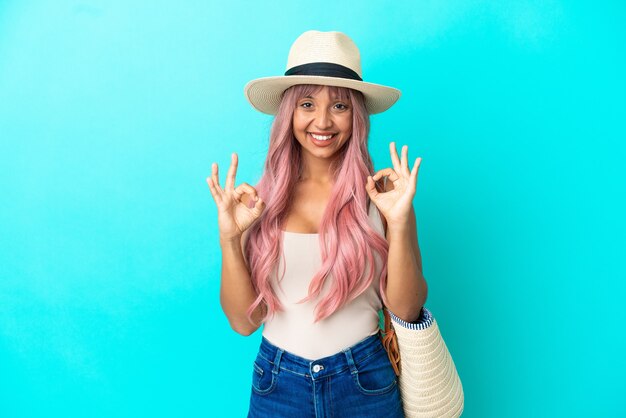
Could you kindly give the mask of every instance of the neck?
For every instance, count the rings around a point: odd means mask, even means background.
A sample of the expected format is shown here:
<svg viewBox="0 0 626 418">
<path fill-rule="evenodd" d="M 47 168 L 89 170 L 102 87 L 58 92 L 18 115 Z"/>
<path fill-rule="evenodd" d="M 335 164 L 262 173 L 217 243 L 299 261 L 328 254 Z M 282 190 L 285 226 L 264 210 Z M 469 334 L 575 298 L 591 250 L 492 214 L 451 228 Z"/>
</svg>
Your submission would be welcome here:
<svg viewBox="0 0 626 418">
<path fill-rule="evenodd" d="M 304 157 L 302 172 L 300 177 L 300 181 L 304 181 L 327 185 L 333 184 L 335 180 L 330 172 L 331 160 L 327 159 L 311 157 Z"/>
</svg>

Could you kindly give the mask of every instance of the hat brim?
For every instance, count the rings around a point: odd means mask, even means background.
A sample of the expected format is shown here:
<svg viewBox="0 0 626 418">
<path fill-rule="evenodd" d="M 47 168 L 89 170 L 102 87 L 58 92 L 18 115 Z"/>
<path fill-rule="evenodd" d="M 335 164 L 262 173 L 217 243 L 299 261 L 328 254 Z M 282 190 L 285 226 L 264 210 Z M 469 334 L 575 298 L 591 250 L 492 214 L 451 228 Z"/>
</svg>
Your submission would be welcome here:
<svg viewBox="0 0 626 418">
<path fill-rule="evenodd" d="M 365 98 L 365 105 L 370 114 L 380 113 L 390 108 L 400 97 L 402 93 L 398 89 L 378 84 L 336 77 L 301 75 L 303 76 L 279 76 L 258 78 L 247 83 L 244 88 L 244 94 L 251 105 L 259 111 L 268 114 L 275 115 L 281 100 L 281 94 L 288 88 L 297 84 L 314 84 L 335 86 L 351 88 L 362 92 Z"/>
</svg>

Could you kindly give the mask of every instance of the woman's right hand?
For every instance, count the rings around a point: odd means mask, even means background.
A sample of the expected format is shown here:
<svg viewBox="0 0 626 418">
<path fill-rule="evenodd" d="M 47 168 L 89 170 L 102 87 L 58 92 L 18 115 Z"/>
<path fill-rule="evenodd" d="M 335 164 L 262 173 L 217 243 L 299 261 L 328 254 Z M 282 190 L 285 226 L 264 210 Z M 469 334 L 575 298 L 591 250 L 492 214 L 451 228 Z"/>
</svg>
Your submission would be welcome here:
<svg viewBox="0 0 626 418">
<path fill-rule="evenodd" d="M 234 188 L 238 159 L 237 153 L 233 153 L 231 157 L 231 164 L 228 171 L 224 189 L 221 188 L 218 175 L 218 167 L 216 163 L 212 164 L 212 175 L 206 179 L 213 197 L 218 208 L 218 219 L 220 236 L 220 240 L 225 240 L 240 239 L 244 231 L 249 228 L 254 221 L 260 217 L 265 208 L 265 204 L 259 196 L 254 188 L 245 182 Z M 243 195 L 248 195 L 255 203 L 254 207 L 250 208 L 242 200 Z"/>
</svg>

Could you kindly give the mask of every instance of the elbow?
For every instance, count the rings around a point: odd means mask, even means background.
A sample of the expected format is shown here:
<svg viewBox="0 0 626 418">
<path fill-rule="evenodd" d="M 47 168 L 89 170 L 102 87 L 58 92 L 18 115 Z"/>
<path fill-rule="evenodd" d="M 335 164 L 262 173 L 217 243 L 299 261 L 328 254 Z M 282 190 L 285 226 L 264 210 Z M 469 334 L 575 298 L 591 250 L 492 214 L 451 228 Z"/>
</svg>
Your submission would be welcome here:
<svg viewBox="0 0 626 418">
<path fill-rule="evenodd" d="M 426 295 L 422 296 L 418 296 L 412 303 L 403 305 L 394 305 L 388 308 L 399 318 L 409 323 L 417 321 L 419 318 L 426 301 Z"/>
<path fill-rule="evenodd" d="M 243 336 L 249 336 L 253 334 L 256 330 L 256 329 L 251 327 L 249 328 L 242 328 L 244 327 L 234 328 L 233 326 L 233 330 L 237 333 Z"/>
<path fill-rule="evenodd" d="M 428 292 L 428 287 L 426 281 L 420 271 L 419 278 L 419 282 L 417 290 L 412 295 L 404 294 L 402 296 L 403 298 L 399 300 L 398 299 L 390 300 L 387 308 L 399 318 L 407 322 L 414 322 L 419 319 L 422 309 L 426 303 Z"/>
<path fill-rule="evenodd" d="M 414 308 L 409 311 L 405 311 L 399 310 L 401 311 L 397 314 L 392 311 L 397 317 L 405 321 L 406 322 L 413 323 L 417 321 L 419 319 L 422 307 L 423 306 L 419 306 Z"/>
<path fill-rule="evenodd" d="M 232 330 L 239 334 L 243 336 L 249 336 L 255 332 L 260 326 L 260 324 L 255 326 L 254 324 L 250 322 L 246 314 L 244 313 L 235 313 L 230 310 L 226 309 L 225 305 L 222 299 L 221 303 L 222 309 L 225 315 Z"/>
<path fill-rule="evenodd" d="M 247 322 L 243 324 L 235 324 L 231 322 L 231 328 L 237 333 L 243 336 L 249 336 L 253 334 L 259 327 L 260 326 L 255 326 Z"/>
</svg>

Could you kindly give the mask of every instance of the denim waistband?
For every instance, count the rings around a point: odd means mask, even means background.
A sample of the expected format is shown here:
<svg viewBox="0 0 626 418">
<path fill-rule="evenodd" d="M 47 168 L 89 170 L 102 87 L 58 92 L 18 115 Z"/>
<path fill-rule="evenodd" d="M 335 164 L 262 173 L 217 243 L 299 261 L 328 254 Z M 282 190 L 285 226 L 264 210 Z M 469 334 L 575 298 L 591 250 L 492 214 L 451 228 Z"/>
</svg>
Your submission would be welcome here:
<svg viewBox="0 0 626 418">
<path fill-rule="evenodd" d="M 269 340 L 262 336 L 261 342 L 258 354 L 273 365 L 273 373 L 278 373 L 279 370 L 286 370 L 306 377 L 310 377 L 315 380 L 335 374 L 343 371 L 349 369 L 356 371 L 355 363 L 359 363 L 363 361 L 380 350 L 384 350 L 381 340 L 380 332 L 365 338 L 357 343 L 335 354 L 315 360 L 304 358 L 273 345 Z"/>
</svg>

